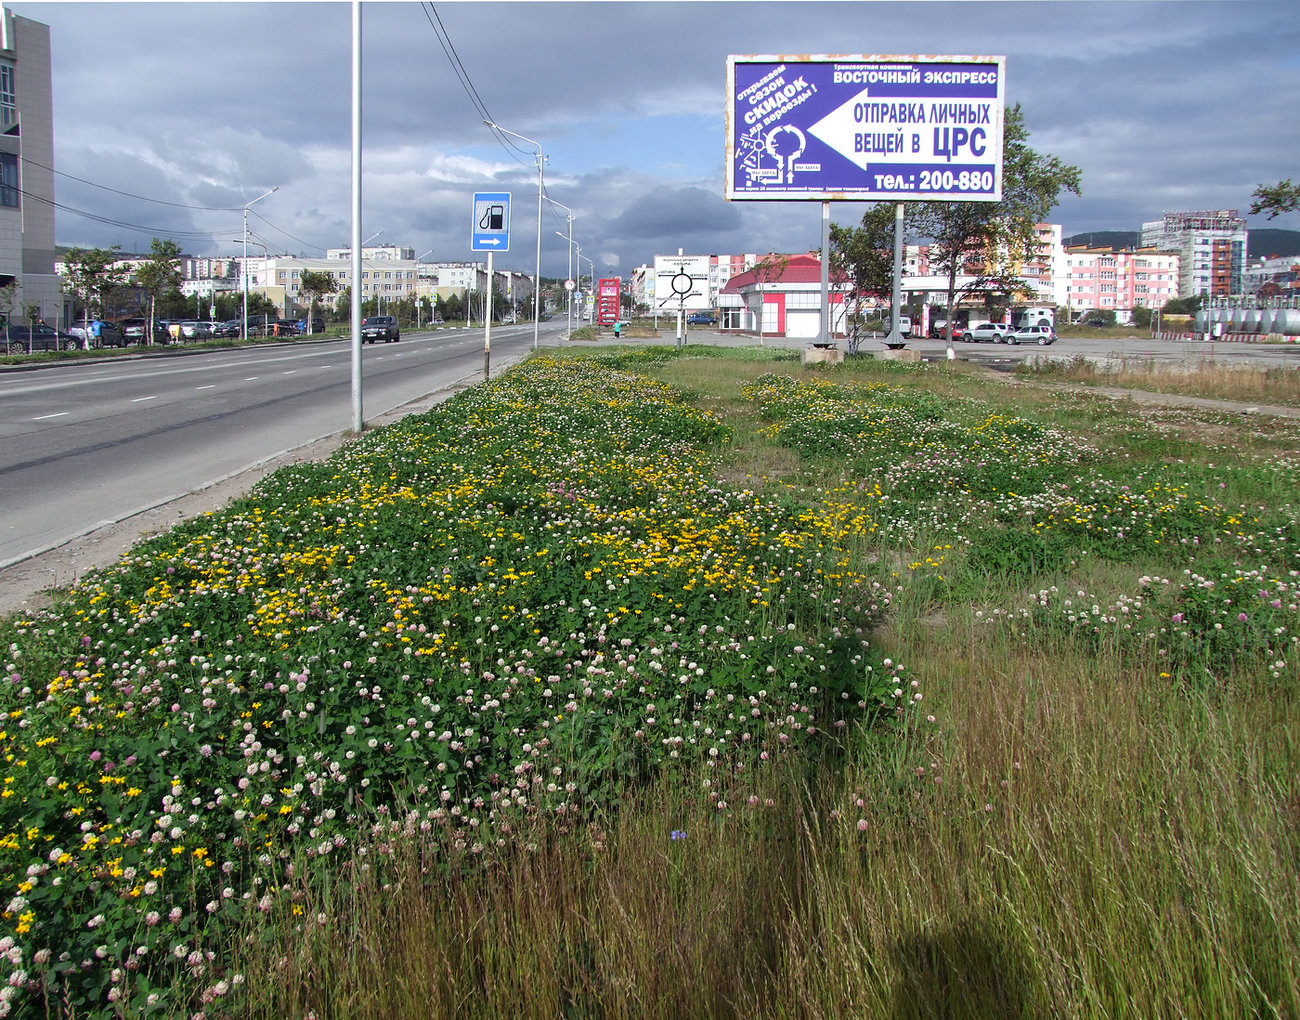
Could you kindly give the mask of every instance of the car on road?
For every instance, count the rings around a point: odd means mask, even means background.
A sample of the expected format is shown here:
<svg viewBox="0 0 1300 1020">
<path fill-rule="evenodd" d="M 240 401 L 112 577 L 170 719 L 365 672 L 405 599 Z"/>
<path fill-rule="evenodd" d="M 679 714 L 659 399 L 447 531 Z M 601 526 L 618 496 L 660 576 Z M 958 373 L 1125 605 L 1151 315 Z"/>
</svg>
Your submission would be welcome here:
<svg viewBox="0 0 1300 1020">
<path fill-rule="evenodd" d="M 707 312 L 701 312 L 697 311 L 689 314 L 686 320 L 688 324 L 697 325 L 715 325 L 717 321 L 716 317 Z"/>
<path fill-rule="evenodd" d="M 962 333 L 961 338 L 964 342 L 987 342 L 1001 343 L 1009 333 L 1010 328 L 1002 324 L 988 323 L 981 323 L 974 326 L 969 327 Z"/>
<path fill-rule="evenodd" d="M 1015 345 L 1024 343 L 1037 344 L 1041 346 L 1047 346 L 1055 342 L 1057 338 L 1052 326 L 1031 325 L 1019 328 L 1008 336 L 1008 343 Z"/>
<path fill-rule="evenodd" d="M 361 334 L 363 342 L 374 343 L 381 338 L 387 343 L 400 341 L 400 330 L 396 318 L 390 315 L 377 315 L 368 317 L 363 320 Z"/>
<path fill-rule="evenodd" d="M 63 350 L 75 350 L 81 348 L 81 340 L 66 332 L 58 331 L 46 324 L 36 324 L 35 326 L 13 325 L 4 328 L 6 353 L 13 355 Z"/>
</svg>

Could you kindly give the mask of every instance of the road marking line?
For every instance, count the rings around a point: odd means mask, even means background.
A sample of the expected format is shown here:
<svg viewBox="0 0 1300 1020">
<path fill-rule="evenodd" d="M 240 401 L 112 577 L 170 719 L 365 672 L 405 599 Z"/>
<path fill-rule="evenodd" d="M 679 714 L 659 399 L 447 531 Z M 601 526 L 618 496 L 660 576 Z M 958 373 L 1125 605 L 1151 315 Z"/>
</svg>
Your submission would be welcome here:
<svg viewBox="0 0 1300 1020">
<path fill-rule="evenodd" d="M 158 398 L 156 395 L 152 395 L 133 399 L 132 402 L 142 402 Z"/>
<path fill-rule="evenodd" d="M 244 380 L 246 381 L 256 381 L 259 377 L 253 376 L 255 377 L 248 377 Z"/>
<path fill-rule="evenodd" d="M 195 387 L 196 390 L 203 390 L 207 389 L 216 388 L 216 384 L 208 384 L 204 385 Z"/>
<path fill-rule="evenodd" d="M 288 370 L 281 373 L 285 375 L 296 374 L 296 370 Z"/>
<path fill-rule="evenodd" d="M 31 420 L 38 421 L 51 419 L 68 415 L 71 412 L 58 412 L 36 417 Z"/>
</svg>

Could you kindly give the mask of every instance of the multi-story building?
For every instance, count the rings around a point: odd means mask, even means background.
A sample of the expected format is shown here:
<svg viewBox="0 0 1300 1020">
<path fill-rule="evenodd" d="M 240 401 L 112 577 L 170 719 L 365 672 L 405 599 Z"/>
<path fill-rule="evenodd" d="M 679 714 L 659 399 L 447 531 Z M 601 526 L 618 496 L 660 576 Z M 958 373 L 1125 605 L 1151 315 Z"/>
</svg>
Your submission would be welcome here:
<svg viewBox="0 0 1300 1020">
<path fill-rule="evenodd" d="M 1248 238 L 1246 222 L 1235 209 L 1185 212 L 1167 212 L 1162 219 L 1142 223 L 1141 246 L 1179 253 L 1180 259 L 1179 297 L 1202 295 L 1218 297 L 1244 294 Z"/>
<path fill-rule="evenodd" d="M 55 232 L 53 122 L 50 32 L 48 25 L 15 15 L 6 8 L 0 8 L 0 288 L 12 287 L 9 305 L 0 312 L 15 318 L 30 308 L 49 322 L 66 321 L 61 282 L 55 271 Z"/>
<path fill-rule="evenodd" d="M 1244 272 L 1244 293 L 1251 295 L 1257 294 L 1265 297 L 1278 296 L 1294 296 L 1300 293 L 1300 256 L 1273 256 L 1266 258 L 1262 257 L 1248 264 Z"/>
<path fill-rule="evenodd" d="M 1124 250 L 1107 247 L 1072 246 L 1065 251 L 1068 283 L 1064 300 L 1056 303 L 1067 305 L 1072 313 L 1096 309 L 1115 312 L 1118 319 L 1127 323 L 1135 307 L 1159 309 L 1169 300 L 1178 296 L 1181 257 L 1177 254 L 1152 248 Z"/>
<path fill-rule="evenodd" d="M 362 260 L 389 261 L 415 261 L 414 248 L 407 248 L 394 245 L 384 245 L 368 247 L 363 245 L 361 250 Z M 330 260 L 351 260 L 351 251 L 350 247 L 327 249 L 326 258 Z"/>
</svg>

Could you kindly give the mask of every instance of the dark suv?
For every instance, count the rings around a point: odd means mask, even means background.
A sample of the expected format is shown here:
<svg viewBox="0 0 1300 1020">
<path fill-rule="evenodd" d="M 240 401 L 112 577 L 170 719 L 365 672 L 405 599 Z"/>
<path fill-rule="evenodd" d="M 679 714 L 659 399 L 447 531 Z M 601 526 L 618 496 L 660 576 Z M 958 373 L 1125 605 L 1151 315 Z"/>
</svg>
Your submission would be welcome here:
<svg viewBox="0 0 1300 1020">
<path fill-rule="evenodd" d="M 400 332 L 396 318 L 390 315 L 379 315 L 365 318 L 362 323 L 361 335 L 363 342 L 373 343 L 382 338 L 386 343 L 400 341 Z"/>
</svg>

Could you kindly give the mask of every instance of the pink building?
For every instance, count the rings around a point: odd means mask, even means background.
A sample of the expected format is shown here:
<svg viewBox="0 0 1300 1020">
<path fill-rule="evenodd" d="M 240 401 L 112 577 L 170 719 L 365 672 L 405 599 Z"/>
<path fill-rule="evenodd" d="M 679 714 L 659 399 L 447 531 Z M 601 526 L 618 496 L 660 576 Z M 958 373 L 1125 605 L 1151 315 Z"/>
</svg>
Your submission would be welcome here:
<svg viewBox="0 0 1300 1020">
<path fill-rule="evenodd" d="M 1096 309 L 1115 312 L 1119 321 L 1128 322 L 1135 307 L 1159 309 L 1165 302 L 1178 296 L 1180 261 L 1179 254 L 1152 248 L 1122 250 L 1078 246 L 1066 249 L 1068 284 L 1066 303 L 1073 313 Z"/>
</svg>

